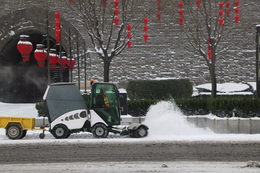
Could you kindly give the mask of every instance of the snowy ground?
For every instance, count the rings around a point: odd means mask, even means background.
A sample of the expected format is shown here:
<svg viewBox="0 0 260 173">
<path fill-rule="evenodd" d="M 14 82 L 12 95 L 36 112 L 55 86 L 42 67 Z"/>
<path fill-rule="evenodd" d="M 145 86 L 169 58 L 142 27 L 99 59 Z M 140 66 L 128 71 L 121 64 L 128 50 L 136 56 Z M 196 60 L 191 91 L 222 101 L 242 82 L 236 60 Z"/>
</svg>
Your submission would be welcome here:
<svg viewBox="0 0 260 173">
<path fill-rule="evenodd" d="M 96 139 L 89 133 L 72 134 L 70 138 L 63 140 L 57 140 L 47 131 L 45 139 L 39 139 L 38 135 L 42 131 L 29 131 L 26 137 L 22 140 L 9 140 L 5 135 L 5 130 L 0 128 L 0 145 L 7 144 L 32 143 L 71 142 L 93 143 L 106 141 L 107 142 L 121 143 L 135 141 L 146 142 L 170 140 L 173 141 L 253 141 L 260 142 L 260 134 L 248 135 L 250 134 L 215 134 L 211 131 L 207 129 L 202 129 L 194 127 L 188 124 L 176 105 L 172 102 L 160 102 L 149 109 L 145 123 L 149 128 L 149 136 L 142 139 L 134 139 L 111 134 L 109 135 L 108 139 Z M 132 162 L 128 163 L 124 162 L 106 162 L 98 163 L 94 162 L 76 163 L 61 163 L 57 164 L 53 163 L 40 164 L 12 165 L 1 165 L 0 172 L 48 172 L 117 172 L 192 172 L 259 172 L 260 168 L 252 167 L 254 168 L 245 167 L 248 163 L 238 162 L 218 162 L 177 161 L 173 162 L 140 162 L 142 163 Z M 37 117 L 37 112 L 34 104 L 12 104 L 0 103 L 0 116 L 34 117 Z"/>
</svg>

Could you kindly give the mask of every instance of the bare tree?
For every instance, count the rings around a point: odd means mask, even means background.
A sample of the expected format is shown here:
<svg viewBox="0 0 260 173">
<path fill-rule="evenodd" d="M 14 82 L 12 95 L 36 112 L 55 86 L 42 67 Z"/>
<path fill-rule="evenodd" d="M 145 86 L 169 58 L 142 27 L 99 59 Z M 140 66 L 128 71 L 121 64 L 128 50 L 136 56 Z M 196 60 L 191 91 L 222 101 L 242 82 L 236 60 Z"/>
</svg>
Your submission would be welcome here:
<svg viewBox="0 0 260 173">
<path fill-rule="evenodd" d="M 181 2 L 179 1 L 173 0 L 174 3 L 179 5 L 180 26 L 182 30 L 185 34 L 190 44 L 193 48 L 199 55 L 203 57 L 209 69 L 211 81 L 212 88 L 211 93 L 211 98 L 216 98 L 217 84 L 215 71 L 217 55 L 223 51 L 223 49 L 217 52 L 217 48 L 220 43 L 221 38 L 224 32 L 228 30 L 228 26 L 235 22 L 234 16 L 230 17 L 230 12 L 232 12 L 237 8 L 236 12 L 238 13 L 238 1 L 234 2 L 235 1 L 223 0 L 196 0 L 198 1 L 183 0 L 181 1 L 182 4 L 177 4 Z M 237 19 L 238 14 L 235 18 Z"/>
<path fill-rule="evenodd" d="M 146 3 L 142 0 L 89 0 L 71 0 L 65 2 L 68 6 L 70 10 L 76 13 L 81 17 L 81 21 L 90 37 L 93 47 L 93 48 L 98 54 L 104 63 L 104 82 L 109 82 L 109 70 L 110 64 L 113 58 L 118 55 L 128 46 L 129 42 L 135 35 L 142 25 L 145 15 L 148 15 L 148 12 L 145 12 L 144 8 L 140 8 Z M 130 24 L 132 27 L 131 32 L 131 36 L 127 34 L 130 32 L 127 27 Z M 118 25 L 117 23 L 116 19 L 119 19 Z M 118 2 L 118 6 L 114 3 Z M 64 2 L 64 0 L 61 1 Z"/>
</svg>

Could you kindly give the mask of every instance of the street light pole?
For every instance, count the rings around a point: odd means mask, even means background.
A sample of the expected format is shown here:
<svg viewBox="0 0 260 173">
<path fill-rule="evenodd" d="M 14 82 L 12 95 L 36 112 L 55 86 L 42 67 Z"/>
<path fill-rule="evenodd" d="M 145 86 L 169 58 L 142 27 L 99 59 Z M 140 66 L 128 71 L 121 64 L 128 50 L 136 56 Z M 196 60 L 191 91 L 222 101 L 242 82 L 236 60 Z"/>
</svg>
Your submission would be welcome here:
<svg viewBox="0 0 260 173">
<path fill-rule="evenodd" d="M 260 25 L 257 25 L 256 28 L 257 31 L 256 36 L 256 86 L 257 94 L 257 98 L 260 98 Z"/>
</svg>

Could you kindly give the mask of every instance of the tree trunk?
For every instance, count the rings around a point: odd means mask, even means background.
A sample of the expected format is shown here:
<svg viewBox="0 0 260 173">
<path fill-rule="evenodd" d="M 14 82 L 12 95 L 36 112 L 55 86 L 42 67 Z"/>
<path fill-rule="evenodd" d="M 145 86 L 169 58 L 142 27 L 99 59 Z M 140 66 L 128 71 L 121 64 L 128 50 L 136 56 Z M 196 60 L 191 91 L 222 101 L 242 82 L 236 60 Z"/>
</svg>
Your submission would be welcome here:
<svg viewBox="0 0 260 173">
<path fill-rule="evenodd" d="M 211 80 L 211 98 L 216 98 L 217 86 L 216 76 L 215 69 L 215 60 L 216 62 L 215 48 L 213 47 L 211 51 L 212 51 L 212 59 L 211 63 L 209 67 Z"/>
<path fill-rule="evenodd" d="M 109 82 L 109 74 L 110 60 L 107 59 L 109 58 L 105 58 L 103 62 L 104 62 L 104 82 Z"/>
</svg>

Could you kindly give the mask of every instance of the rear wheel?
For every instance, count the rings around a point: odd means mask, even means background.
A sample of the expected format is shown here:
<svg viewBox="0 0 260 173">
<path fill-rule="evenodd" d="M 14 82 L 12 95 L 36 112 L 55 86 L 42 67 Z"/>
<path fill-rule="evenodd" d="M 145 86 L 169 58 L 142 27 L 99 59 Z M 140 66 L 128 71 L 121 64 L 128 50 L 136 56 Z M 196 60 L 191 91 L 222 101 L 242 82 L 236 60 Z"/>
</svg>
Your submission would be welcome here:
<svg viewBox="0 0 260 173">
<path fill-rule="evenodd" d="M 96 124 L 92 129 L 93 136 L 96 138 L 106 138 L 108 135 L 108 128 L 103 124 Z"/>
<path fill-rule="evenodd" d="M 21 137 L 18 139 L 21 139 L 25 137 L 27 133 L 27 130 L 23 130 L 22 133 Z"/>
<path fill-rule="evenodd" d="M 57 139 L 61 139 L 68 138 L 70 136 L 70 132 L 68 128 L 64 125 L 58 124 L 60 125 L 56 125 L 53 129 L 52 132 L 53 136 Z"/>
<path fill-rule="evenodd" d="M 10 139 L 14 140 L 15 139 L 20 139 L 20 138 L 22 135 L 23 130 L 22 129 L 20 125 L 16 124 L 10 124 L 6 129 L 6 136 Z"/>
</svg>

